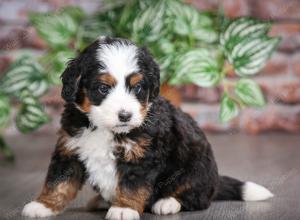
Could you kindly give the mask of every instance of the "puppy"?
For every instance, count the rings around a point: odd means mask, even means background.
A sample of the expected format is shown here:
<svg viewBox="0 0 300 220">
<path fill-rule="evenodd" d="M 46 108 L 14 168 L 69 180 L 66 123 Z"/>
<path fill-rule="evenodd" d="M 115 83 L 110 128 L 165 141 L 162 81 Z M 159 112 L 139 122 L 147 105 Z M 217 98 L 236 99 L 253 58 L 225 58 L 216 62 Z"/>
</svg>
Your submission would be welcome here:
<svg viewBox="0 0 300 220">
<path fill-rule="evenodd" d="M 267 189 L 252 182 L 243 182 L 229 177 L 219 176 L 217 167 L 211 147 L 203 133 L 191 117 L 172 105 L 159 95 L 160 81 L 160 69 L 146 48 L 137 46 L 128 40 L 116 38 L 102 37 L 95 41 L 74 59 L 70 61 L 62 76 L 63 87 L 62 96 L 66 103 L 62 117 L 58 140 L 51 161 L 42 191 L 36 199 L 25 206 L 22 212 L 24 216 L 35 217 L 44 217 L 59 214 L 75 196 L 87 180 L 104 200 L 111 204 L 105 219 L 138 219 L 143 212 L 148 211 L 161 215 L 173 214 L 182 211 L 190 211 L 207 209 L 213 200 L 230 200 L 253 201 L 264 200 L 274 196 Z"/>
</svg>

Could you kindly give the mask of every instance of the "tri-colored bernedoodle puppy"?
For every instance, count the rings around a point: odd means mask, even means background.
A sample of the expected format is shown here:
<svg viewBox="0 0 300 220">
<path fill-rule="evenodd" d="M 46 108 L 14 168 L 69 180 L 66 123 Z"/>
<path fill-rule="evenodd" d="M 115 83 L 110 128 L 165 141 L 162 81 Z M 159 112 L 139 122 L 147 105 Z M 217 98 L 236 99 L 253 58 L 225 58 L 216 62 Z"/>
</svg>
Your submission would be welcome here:
<svg viewBox="0 0 300 220">
<path fill-rule="evenodd" d="M 251 182 L 243 182 L 229 177 L 219 176 L 217 167 L 210 144 L 203 133 L 191 117 L 172 105 L 159 95 L 160 81 L 160 72 L 157 64 L 146 48 L 140 47 L 125 39 L 101 37 L 89 46 L 74 59 L 70 61 L 62 76 L 63 87 L 62 96 L 66 103 L 62 117 L 58 140 L 51 161 L 44 186 L 39 196 L 24 207 L 22 215 L 32 217 L 43 217 L 59 214 L 76 195 L 86 181 L 90 183 L 103 199 L 111 204 L 106 219 L 138 219 L 143 212 L 149 211 L 161 215 L 173 214 L 182 211 L 190 211 L 207 209 L 213 200 L 238 200 L 251 201 L 264 200 L 274 196 L 266 188 Z"/>
</svg>

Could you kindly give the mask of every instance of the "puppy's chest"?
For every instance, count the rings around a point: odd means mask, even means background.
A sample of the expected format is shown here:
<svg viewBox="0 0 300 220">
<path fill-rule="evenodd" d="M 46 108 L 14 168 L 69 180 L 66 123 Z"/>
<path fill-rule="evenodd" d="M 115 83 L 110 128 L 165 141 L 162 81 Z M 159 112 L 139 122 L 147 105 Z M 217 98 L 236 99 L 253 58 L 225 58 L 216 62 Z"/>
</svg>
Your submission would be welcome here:
<svg viewBox="0 0 300 220">
<path fill-rule="evenodd" d="M 75 149 L 78 154 L 80 159 L 85 165 L 88 175 L 88 180 L 91 185 L 99 189 L 101 194 L 104 199 L 108 201 L 112 201 L 115 196 L 115 191 L 117 184 L 118 180 L 116 166 L 116 160 L 113 153 L 115 144 L 113 139 L 113 135 L 107 131 L 102 131 L 98 129 L 94 131 L 87 129 L 86 128 L 80 137 L 72 138 L 68 145 L 70 147 Z"/>
<path fill-rule="evenodd" d="M 91 185 L 99 189 L 102 196 L 105 200 L 109 201 L 113 201 L 115 194 L 118 181 L 118 172 L 116 166 L 117 160 L 134 160 L 142 156 L 143 152 L 142 148 L 139 147 L 139 143 L 125 138 L 116 140 L 114 136 L 111 132 L 98 129 L 92 132 L 89 128 L 83 131 L 82 136 L 78 137 L 72 138 L 68 144 L 71 149 L 75 149 L 78 154 L 80 159 L 85 165 L 88 175 L 88 180 Z"/>
</svg>

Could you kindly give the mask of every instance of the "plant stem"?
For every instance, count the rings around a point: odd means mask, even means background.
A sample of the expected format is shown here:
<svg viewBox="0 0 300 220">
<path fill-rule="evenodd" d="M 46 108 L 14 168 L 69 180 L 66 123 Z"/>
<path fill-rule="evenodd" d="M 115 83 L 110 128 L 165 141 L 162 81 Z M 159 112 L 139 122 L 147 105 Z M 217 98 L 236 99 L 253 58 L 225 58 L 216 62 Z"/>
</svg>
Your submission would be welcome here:
<svg viewBox="0 0 300 220">
<path fill-rule="evenodd" d="M 191 35 L 193 34 L 189 34 L 188 41 L 189 39 L 190 48 L 194 48 L 195 44 L 195 40 L 193 36 Z"/>
<path fill-rule="evenodd" d="M 225 92 L 229 92 L 229 89 L 235 86 L 236 84 L 236 82 L 225 79 L 223 79 L 222 84 Z"/>
<path fill-rule="evenodd" d="M 226 92 L 227 93 L 229 97 L 239 105 L 241 109 L 245 108 L 246 107 L 244 103 L 242 103 L 239 99 L 238 100 L 232 92 L 230 94 L 230 89 L 235 87 L 236 83 L 235 81 L 232 81 L 225 79 L 222 82 L 223 88 L 225 93 Z"/>
</svg>

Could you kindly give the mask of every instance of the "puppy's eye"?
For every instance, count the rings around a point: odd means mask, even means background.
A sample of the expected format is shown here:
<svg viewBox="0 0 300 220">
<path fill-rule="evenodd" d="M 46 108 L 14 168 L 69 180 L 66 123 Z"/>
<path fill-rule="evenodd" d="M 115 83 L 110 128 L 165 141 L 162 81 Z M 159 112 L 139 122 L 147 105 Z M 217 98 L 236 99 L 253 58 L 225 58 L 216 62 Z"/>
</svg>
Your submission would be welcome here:
<svg viewBox="0 0 300 220">
<path fill-rule="evenodd" d="M 141 84 L 136 84 L 138 85 L 135 85 L 133 89 L 135 94 L 139 94 L 141 90 L 142 86 L 141 88 Z"/>
<path fill-rule="evenodd" d="M 109 91 L 110 90 L 110 86 L 109 86 L 105 84 L 101 84 L 98 89 L 98 90 L 102 95 L 106 95 Z"/>
</svg>

